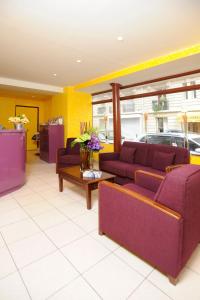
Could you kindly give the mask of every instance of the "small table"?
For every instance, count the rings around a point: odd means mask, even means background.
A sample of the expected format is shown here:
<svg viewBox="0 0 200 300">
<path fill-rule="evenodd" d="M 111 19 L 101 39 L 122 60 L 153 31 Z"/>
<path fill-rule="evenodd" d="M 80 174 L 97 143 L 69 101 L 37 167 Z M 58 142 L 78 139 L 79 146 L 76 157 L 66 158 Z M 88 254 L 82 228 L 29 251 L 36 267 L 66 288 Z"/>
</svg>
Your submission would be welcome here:
<svg viewBox="0 0 200 300">
<path fill-rule="evenodd" d="M 91 191 L 96 189 L 98 188 L 98 184 L 100 181 L 107 180 L 113 182 L 114 182 L 115 175 L 104 172 L 102 172 L 101 178 L 83 178 L 82 174 L 80 171 L 80 167 L 78 166 L 72 166 L 74 167 L 69 167 L 61 168 L 58 170 L 59 184 L 59 191 L 62 192 L 63 190 L 63 179 L 70 182 L 80 186 L 82 188 L 86 191 L 86 195 L 87 209 L 91 209 Z"/>
</svg>

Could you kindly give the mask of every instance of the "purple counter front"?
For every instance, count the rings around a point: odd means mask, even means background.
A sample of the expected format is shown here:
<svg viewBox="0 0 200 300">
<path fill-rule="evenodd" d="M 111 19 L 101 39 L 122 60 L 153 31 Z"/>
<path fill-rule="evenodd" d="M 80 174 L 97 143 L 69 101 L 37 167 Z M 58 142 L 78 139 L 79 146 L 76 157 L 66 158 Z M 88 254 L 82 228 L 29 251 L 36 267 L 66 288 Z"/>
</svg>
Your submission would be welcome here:
<svg viewBox="0 0 200 300">
<path fill-rule="evenodd" d="M 25 183 L 25 162 L 26 158 L 25 141 L 26 137 L 25 135 L 25 131 L 11 130 L 0 130 L 0 196 L 8 193 L 16 189 L 21 186 Z"/>
</svg>

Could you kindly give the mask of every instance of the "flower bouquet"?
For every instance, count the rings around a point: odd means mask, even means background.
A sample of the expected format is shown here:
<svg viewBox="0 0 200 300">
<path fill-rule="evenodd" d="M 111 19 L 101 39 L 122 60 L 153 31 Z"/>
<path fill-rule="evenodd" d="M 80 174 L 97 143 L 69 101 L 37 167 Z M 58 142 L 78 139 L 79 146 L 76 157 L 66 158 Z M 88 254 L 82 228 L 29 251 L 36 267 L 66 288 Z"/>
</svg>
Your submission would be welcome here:
<svg viewBox="0 0 200 300">
<path fill-rule="evenodd" d="M 29 123 L 29 119 L 27 118 L 25 114 L 21 114 L 13 117 L 9 117 L 8 121 L 11 123 L 13 123 L 16 129 L 23 129 L 23 125 Z"/>
<path fill-rule="evenodd" d="M 98 137 L 98 133 L 97 129 L 93 128 L 88 128 L 90 129 L 86 131 L 74 140 L 71 144 L 72 148 L 75 144 L 79 143 L 80 145 L 80 155 L 81 167 L 80 165 L 81 171 L 88 169 L 93 168 L 93 152 L 98 152 L 103 148 L 100 143 L 100 141 Z"/>
</svg>

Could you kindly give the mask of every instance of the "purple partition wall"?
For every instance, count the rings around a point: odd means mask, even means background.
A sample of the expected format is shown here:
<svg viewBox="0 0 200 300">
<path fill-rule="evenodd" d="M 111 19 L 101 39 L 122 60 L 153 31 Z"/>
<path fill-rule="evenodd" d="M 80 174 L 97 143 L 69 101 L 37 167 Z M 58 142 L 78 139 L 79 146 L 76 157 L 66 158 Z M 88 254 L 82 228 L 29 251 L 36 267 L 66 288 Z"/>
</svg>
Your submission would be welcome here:
<svg viewBox="0 0 200 300">
<path fill-rule="evenodd" d="M 56 161 L 56 157 L 57 149 L 59 148 L 63 148 L 64 146 L 64 126 L 62 125 L 40 125 L 40 158 L 45 161 L 51 163 L 55 163 Z"/>
<path fill-rule="evenodd" d="M 21 186 L 25 183 L 25 160 L 26 156 L 25 145 L 25 131 L 9 130 L 0 130 L 0 196 L 10 192 Z"/>
</svg>

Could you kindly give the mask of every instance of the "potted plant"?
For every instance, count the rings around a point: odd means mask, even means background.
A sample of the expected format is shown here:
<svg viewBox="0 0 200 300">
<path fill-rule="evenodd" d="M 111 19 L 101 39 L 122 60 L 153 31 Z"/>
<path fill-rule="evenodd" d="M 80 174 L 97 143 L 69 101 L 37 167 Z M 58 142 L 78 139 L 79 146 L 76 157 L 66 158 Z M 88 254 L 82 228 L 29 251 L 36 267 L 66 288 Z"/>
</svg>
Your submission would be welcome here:
<svg viewBox="0 0 200 300">
<path fill-rule="evenodd" d="M 91 129 L 87 130 L 82 134 L 74 140 L 73 140 L 71 144 L 72 148 L 75 144 L 79 143 L 80 145 L 80 170 L 83 171 L 87 169 L 93 168 L 93 154 L 94 152 L 98 152 L 103 148 L 100 143 L 100 141 L 98 137 L 98 133 L 97 129 L 93 128 L 89 128 Z"/>
</svg>

